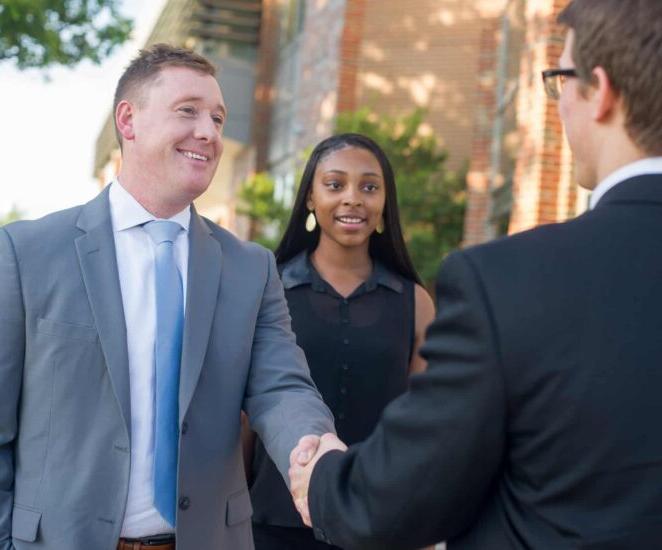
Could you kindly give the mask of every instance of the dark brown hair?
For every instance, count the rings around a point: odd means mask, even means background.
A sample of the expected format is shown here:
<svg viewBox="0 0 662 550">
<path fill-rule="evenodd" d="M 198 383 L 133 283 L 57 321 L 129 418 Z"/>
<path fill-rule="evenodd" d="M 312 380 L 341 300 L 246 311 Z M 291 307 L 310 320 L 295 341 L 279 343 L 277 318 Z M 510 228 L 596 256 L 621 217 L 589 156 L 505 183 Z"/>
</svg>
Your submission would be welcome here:
<svg viewBox="0 0 662 550">
<path fill-rule="evenodd" d="M 593 83 L 592 70 L 599 66 L 605 70 L 613 87 L 622 97 L 626 116 L 625 128 L 633 142 L 648 155 L 662 155 L 662 97 L 659 73 L 662 62 L 662 0 L 572 0 L 559 16 L 557 21 L 575 31 L 572 56 L 579 78 L 586 85 Z"/>
<path fill-rule="evenodd" d="M 132 96 L 136 102 L 140 100 L 140 94 L 147 83 L 153 83 L 158 77 L 162 69 L 166 67 L 186 67 L 203 74 L 216 75 L 216 69 L 207 59 L 191 50 L 162 43 L 158 43 L 139 51 L 138 55 L 133 59 L 120 78 L 116 88 L 113 105 L 113 119 L 119 102 Z M 115 127 L 116 136 L 121 148 L 122 144 L 121 136 Z"/>
</svg>

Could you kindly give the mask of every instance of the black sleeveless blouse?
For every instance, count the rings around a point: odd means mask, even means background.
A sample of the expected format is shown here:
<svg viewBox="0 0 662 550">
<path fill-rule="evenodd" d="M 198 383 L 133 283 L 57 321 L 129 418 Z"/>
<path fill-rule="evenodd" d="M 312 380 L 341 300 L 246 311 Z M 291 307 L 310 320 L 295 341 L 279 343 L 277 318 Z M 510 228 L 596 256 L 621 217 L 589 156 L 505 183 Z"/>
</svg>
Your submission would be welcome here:
<svg viewBox="0 0 662 550">
<path fill-rule="evenodd" d="M 304 350 L 313 379 L 327 405 L 334 415 L 338 436 L 348 445 L 364 440 L 372 431 L 386 405 L 406 390 L 415 332 L 414 282 L 389 270 L 382 264 L 375 262 L 371 276 L 345 299 L 323 280 L 312 265 L 306 252 L 302 252 L 280 268 L 297 344 Z M 253 458 L 251 492 L 254 523 L 294 527 L 304 527 L 281 476 L 258 438 Z"/>
</svg>

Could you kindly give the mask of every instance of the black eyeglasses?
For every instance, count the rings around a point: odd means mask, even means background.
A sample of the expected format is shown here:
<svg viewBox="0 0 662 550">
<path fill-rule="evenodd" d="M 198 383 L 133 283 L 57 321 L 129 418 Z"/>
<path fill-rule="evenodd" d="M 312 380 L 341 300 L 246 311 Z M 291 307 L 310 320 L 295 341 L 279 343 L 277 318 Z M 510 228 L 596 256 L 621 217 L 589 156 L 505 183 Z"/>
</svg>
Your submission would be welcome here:
<svg viewBox="0 0 662 550">
<path fill-rule="evenodd" d="M 549 99 L 558 100 L 560 96 L 561 90 L 567 78 L 575 78 L 578 76 L 575 69 L 550 69 L 542 71 L 542 77 L 546 94 Z"/>
</svg>

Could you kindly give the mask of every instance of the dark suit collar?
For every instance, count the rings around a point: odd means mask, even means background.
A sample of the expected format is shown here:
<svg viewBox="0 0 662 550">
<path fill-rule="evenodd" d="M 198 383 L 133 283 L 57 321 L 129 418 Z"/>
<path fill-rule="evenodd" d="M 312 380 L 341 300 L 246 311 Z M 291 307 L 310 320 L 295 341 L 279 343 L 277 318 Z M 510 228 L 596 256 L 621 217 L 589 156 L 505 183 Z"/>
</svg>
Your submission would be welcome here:
<svg viewBox="0 0 662 550">
<path fill-rule="evenodd" d="M 662 204 L 662 174 L 650 174 L 629 178 L 619 183 L 606 192 L 596 205 L 594 209 L 598 209 L 610 205 L 622 203 L 658 203 Z"/>
</svg>

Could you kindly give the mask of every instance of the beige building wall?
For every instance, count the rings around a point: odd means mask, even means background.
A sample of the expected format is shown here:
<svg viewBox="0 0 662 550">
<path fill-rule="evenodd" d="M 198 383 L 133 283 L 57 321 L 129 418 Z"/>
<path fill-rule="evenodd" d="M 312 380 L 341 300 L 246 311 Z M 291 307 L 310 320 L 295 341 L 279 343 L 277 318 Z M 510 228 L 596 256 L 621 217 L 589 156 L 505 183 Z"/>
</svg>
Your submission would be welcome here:
<svg viewBox="0 0 662 550">
<path fill-rule="evenodd" d="M 358 64 L 357 89 L 358 106 L 366 106 L 377 112 L 398 115 L 419 107 L 427 108 L 427 123 L 450 153 L 449 164 L 450 168 L 457 168 L 470 159 L 473 139 L 476 86 L 479 64 L 480 45 L 485 19 L 494 18 L 499 11 L 500 0 L 485 1 L 467 0 L 418 0 L 404 3 L 400 0 L 366 0 L 362 42 Z"/>
</svg>

